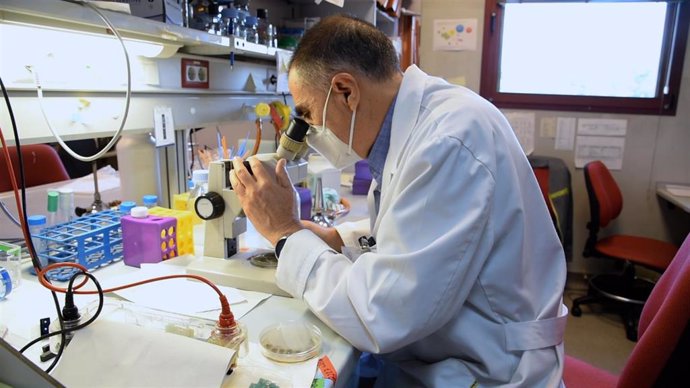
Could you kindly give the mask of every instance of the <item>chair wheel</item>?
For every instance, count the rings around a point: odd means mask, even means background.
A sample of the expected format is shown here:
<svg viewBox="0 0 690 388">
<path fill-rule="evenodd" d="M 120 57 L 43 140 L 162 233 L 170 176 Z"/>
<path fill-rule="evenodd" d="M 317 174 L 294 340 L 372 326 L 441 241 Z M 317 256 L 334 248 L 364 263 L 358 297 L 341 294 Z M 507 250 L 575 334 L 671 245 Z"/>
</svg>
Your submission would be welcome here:
<svg viewBox="0 0 690 388">
<path fill-rule="evenodd" d="M 578 306 L 573 306 L 571 310 L 571 314 L 576 317 L 580 317 L 582 314 L 581 308 Z"/>
</svg>

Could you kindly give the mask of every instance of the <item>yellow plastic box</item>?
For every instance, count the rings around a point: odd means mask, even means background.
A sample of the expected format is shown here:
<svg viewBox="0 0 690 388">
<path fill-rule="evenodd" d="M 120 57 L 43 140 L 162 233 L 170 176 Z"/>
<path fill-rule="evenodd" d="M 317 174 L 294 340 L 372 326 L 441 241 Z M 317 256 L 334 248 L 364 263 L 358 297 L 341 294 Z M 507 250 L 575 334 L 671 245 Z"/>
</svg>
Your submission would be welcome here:
<svg viewBox="0 0 690 388">
<path fill-rule="evenodd" d="M 160 207 L 153 207 L 148 210 L 148 214 L 166 217 L 173 217 L 177 219 L 177 239 L 178 253 L 179 255 L 194 254 L 194 243 L 193 232 L 194 218 L 192 212 L 184 210 L 176 210 Z"/>
</svg>

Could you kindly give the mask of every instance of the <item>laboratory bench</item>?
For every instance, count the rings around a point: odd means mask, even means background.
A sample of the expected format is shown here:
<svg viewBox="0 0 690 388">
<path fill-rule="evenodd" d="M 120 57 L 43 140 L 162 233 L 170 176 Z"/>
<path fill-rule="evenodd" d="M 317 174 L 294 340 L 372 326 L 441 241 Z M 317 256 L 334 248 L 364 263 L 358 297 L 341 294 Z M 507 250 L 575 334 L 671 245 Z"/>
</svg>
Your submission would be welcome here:
<svg viewBox="0 0 690 388">
<path fill-rule="evenodd" d="M 690 184 L 676 184 L 661 182 L 657 182 L 656 188 L 656 192 L 658 196 L 668 201 L 670 208 L 675 206 L 688 213 L 690 213 Z"/>
<path fill-rule="evenodd" d="M 335 387 L 346 387 L 355 386 L 353 377 L 360 353 L 345 340 L 323 323 L 311 312 L 303 301 L 291 298 L 271 295 L 239 319 L 248 329 L 248 341 L 257 344 L 259 335 L 262 329 L 272 324 L 294 320 L 308 322 L 318 327 L 322 335 L 322 347 L 320 357 L 327 355 L 339 375 Z M 18 349 L 28 341 L 39 336 L 39 319 L 46 317 L 55 318 L 55 308 L 50 293 L 39 284 L 36 277 L 28 272 L 32 264 L 25 262 L 22 268 L 22 283 L 7 299 L 0 301 L 0 322 L 10 328 L 5 340 Z M 91 273 L 102 283 L 114 278 L 119 280 L 122 276 L 135 275 L 139 269 L 127 266 L 120 261 L 95 270 Z M 361 197 L 349 198 L 352 205 L 351 210 L 342 220 L 355 220 L 366 216 L 366 197 Z M 198 258 L 191 255 L 186 255 L 164 261 L 155 265 L 178 266 L 185 267 Z M 38 362 L 42 342 L 25 351 L 25 355 L 44 370 L 52 361 Z M 98 298 L 94 296 L 75 295 L 75 302 L 80 308 Z M 202 228 L 196 228 L 195 239 L 197 252 L 203 242 L 203 232 L 197 232 Z M 253 228 L 248 228 L 246 235 L 254 233 Z M 243 236 L 251 241 L 257 236 Z M 59 286 L 66 286 L 66 283 L 53 282 Z M 63 295 L 58 295 L 62 305 L 64 301 Z"/>
</svg>

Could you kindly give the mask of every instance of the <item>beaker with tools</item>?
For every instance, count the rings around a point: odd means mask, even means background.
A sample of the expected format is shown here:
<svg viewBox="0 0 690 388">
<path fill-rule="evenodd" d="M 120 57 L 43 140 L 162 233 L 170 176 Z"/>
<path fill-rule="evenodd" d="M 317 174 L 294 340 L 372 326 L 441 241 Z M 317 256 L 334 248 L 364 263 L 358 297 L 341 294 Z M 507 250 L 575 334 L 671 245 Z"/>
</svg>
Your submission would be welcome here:
<svg viewBox="0 0 690 388">
<path fill-rule="evenodd" d="M 315 194 L 313 214 L 311 218 L 312 221 L 317 224 L 324 227 L 332 227 L 333 223 L 332 219 L 327 216 L 325 207 L 325 203 L 323 193 L 322 178 L 320 177 L 316 177 L 315 188 Z"/>
</svg>

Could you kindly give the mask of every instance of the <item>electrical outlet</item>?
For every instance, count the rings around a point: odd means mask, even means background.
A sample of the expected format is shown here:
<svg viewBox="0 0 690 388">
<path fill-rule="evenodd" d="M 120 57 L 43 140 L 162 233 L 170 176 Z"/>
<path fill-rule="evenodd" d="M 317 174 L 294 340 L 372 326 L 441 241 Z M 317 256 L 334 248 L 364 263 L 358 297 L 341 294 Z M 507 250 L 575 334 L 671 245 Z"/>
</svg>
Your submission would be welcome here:
<svg viewBox="0 0 690 388">
<path fill-rule="evenodd" d="M 209 89 L 209 62 L 205 60 L 201 60 L 185 58 L 181 58 L 181 84 L 183 88 L 196 88 Z"/>
</svg>

